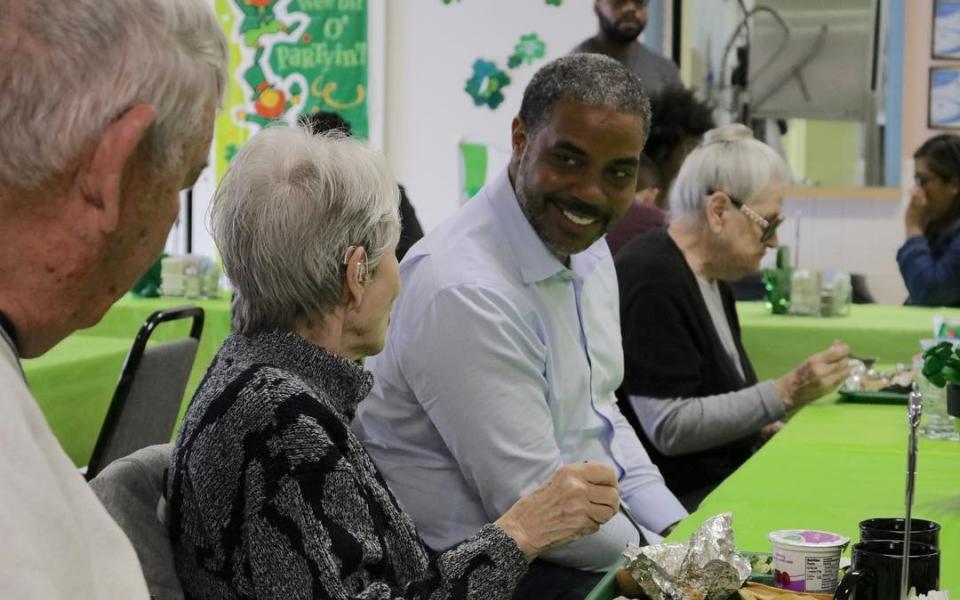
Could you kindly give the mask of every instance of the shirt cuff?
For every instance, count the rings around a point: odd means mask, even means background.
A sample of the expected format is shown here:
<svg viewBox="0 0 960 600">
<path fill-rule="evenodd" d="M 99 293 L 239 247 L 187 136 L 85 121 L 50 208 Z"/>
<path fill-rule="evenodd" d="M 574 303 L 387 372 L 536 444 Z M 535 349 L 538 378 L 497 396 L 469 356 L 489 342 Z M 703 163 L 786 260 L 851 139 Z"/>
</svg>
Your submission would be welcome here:
<svg viewBox="0 0 960 600">
<path fill-rule="evenodd" d="M 688 516 L 687 512 L 681 503 L 665 484 L 652 484 L 643 487 L 624 501 L 628 504 L 632 513 L 642 526 L 658 534 L 668 527 Z"/>
<path fill-rule="evenodd" d="M 757 384 L 756 388 L 760 397 L 761 402 L 771 423 L 784 417 L 786 413 L 784 403 L 779 393 L 773 380 L 768 380 Z"/>
</svg>

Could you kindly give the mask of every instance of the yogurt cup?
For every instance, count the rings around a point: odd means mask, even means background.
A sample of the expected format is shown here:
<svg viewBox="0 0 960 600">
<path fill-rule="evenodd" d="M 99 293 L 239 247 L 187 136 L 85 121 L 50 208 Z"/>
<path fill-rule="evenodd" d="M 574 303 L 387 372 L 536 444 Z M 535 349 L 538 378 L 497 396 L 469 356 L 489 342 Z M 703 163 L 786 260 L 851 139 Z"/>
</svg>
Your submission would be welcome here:
<svg viewBox="0 0 960 600">
<path fill-rule="evenodd" d="M 778 588 L 801 592 L 824 593 L 832 593 L 837 589 L 840 557 L 842 550 L 849 544 L 849 538 L 838 534 L 822 531 L 796 529 L 773 531 L 768 536 L 773 548 L 774 585 Z"/>
</svg>

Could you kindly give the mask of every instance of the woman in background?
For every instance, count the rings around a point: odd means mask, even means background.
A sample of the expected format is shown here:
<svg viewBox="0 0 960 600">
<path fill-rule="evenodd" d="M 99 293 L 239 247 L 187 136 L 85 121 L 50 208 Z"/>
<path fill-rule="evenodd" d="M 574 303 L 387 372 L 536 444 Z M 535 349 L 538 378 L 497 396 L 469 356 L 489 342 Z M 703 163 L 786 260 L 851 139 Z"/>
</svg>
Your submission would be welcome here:
<svg viewBox="0 0 960 600">
<path fill-rule="evenodd" d="M 766 250 L 777 247 L 785 185 L 790 181 L 786 166 L 774 150 L 753 138 L 750 130 L 740 124 L 709 130 L 702 143 L 685 159 L 670 193 L 671 220 L 668 229 L 650 231 L 627 244 L 615 258 L 619 285 L 625 375 L 618 393 L 619 404 L 671 489 L 689 511 L 694 511 L 702 498 L 741 465 L 765 439 L 782 427 L 780 418 L 831 391 L 848 375 L 848 348 L 840 342 L 806 359 L 796 368 L 776 379 L 760 382 L 743 347 L 733 294 L 728 283 L 757 272 Z"/>
<path fill-rule="evenodd" d="M 914 153 L 915 165 L 914 186 L 905 216 L 906 240 L 897 253 L 897 262 L 909 295 L 905 304 L 933 306 L 960 306 L 960 137 L 944 133 L 928 140 Z"/>
</svg>

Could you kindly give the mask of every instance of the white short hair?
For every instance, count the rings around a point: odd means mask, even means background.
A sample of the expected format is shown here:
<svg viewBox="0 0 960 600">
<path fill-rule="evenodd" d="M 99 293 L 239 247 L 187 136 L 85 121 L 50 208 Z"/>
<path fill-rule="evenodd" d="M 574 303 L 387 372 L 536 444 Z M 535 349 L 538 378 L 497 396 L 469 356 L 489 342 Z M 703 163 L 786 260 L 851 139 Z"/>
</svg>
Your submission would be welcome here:
<svg viewBox="0 0 960 600">
<path fill-rule="evenodd" d="M 387 252 L 393 252 L 400 236 L 399 190 L 383 156 L 361 141 L 337 131 L 315 135 L 304 128 L 275 125 L 259 132 L 239 150 L 215 195 L 211 211 L 211 229 L 226 272 L 238 292 L 234 305 L 234 326 L 241 334 L 292 329 L 301 322 L 318 326 L 342 298 L 344 279 L 344 258 L 349 246 L 364 246 L 372 273 Z"/>
<path fill-rule="evenodd" d="M 789 169 L 783 159 L 769 146 L 753 138 L 751 130 L 742 125 L 737 124 L 716 128 L 707 132 L 702 143 L 687 156 L 672 187 L 669 200 L 671 212 L 674 216 L 703 216 L 706 197 L 712 192 L 723 191 L 742 202 L 750 203 L 756 195 L 772 185 L 788 185 L 790 181 Z"/>
<path fill-rule="evenodd" d="M 226 84 L 227 49 L 224 34 L 206 0 L 0 0 L 0 85 L 4 99 L 0 104 L 0 129 L 3 133 L 5 150 L 0 156 L 0 182 L 24 189 L 37 188 L 67 171 L 110 122 L 136 103 L 154 105 L 158 114 L 145 139 L 150 162 L 162 173 L 180 163 L 183 142 L 199 128 L 211 101 L 220 101 Z"/>
</svg>

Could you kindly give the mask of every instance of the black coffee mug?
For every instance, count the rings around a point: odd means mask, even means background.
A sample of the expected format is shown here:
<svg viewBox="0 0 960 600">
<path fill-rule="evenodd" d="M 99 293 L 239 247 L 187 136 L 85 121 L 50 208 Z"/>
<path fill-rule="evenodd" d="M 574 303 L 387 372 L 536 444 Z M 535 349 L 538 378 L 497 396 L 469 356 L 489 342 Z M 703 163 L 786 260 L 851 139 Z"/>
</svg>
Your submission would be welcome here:
<svg viewBox="0 0 960 600">
<path fill-rule="evenodd" d="M 904 527 L 906 522 L 904 518 L 874 518 L 861 521 L 859 525 L 861 541 L 883 540 L 894 541 L 904 541 Z M 935 547 L 939 547 L 938 540 L 941 527 L 937 522 L 920 519 L 911 519 L 911 542 L 929 544 Z"/>
<path fill-rule="evenodd" d="M 865 541 L 853 545 L 851 570 L 842 578 L 833 600 L 900 600 L 901 572 L 904 543 L 893 541 Z M 911 543 L 908 589 L 913 586 L 920 595 L 939 588 L 939 573 L 940 553 L 937 548 L 928 544 Z"/>
</svg>

